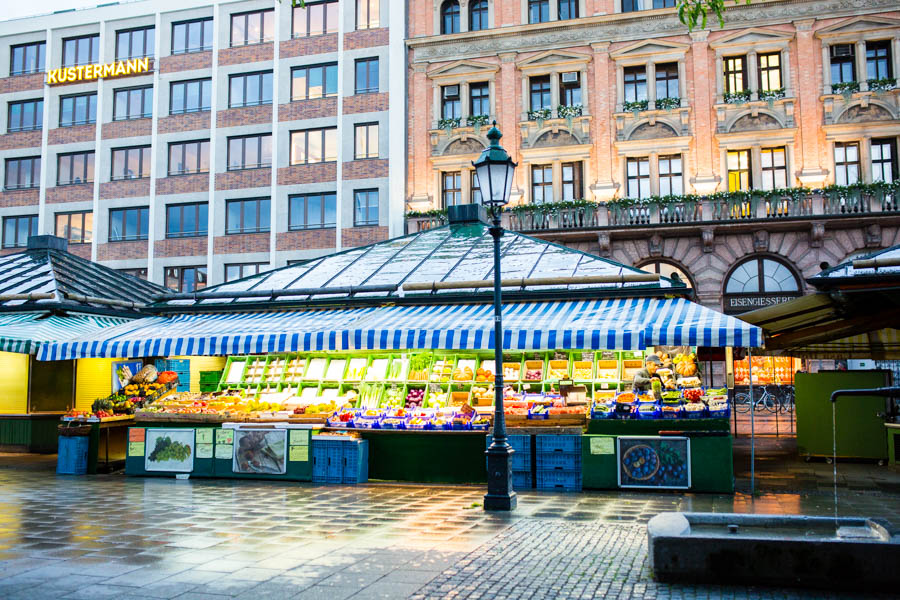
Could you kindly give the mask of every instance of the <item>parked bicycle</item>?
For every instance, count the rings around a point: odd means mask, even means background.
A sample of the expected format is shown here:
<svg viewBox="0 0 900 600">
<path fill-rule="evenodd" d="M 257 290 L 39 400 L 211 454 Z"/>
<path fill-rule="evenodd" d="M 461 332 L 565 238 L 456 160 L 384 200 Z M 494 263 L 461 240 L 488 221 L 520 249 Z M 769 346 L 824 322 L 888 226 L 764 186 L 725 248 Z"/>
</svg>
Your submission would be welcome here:
<svg viewBox="0 0 900 600">
<path fill-rule="evenodd" d="M 751 400 L 749 392 L 737 392 L 734 396 L 734 408 L 736 412 L 743 413 L 749 412 L 751 405 L 756 412 L 767 411 L 773 413 L 781 413 L 792 412 L 794 408 L 794 393 L 793 386 L 770 386 L 766 385 L 758 388 L 762 390 L 757 397 Z"/>
</svg>

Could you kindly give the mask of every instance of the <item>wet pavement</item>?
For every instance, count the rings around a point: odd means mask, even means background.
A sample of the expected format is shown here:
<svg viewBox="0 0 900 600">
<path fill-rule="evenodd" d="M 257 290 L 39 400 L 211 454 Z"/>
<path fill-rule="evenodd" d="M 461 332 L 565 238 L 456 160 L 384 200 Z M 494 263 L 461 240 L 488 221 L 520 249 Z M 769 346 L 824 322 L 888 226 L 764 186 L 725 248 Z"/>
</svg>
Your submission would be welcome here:
<svg viewBox="0 0 900 600">
<path fill-rule="evenodd" d="M 510 515 L 486 514 L 481 508 L 483 488 L 381 484 L 350 486 L 319 486 L 272 482 L 127 478 L 122 475 L 66 477 L 53 474 L 54 457 L 18 457 L 0 454 L 0 598 L 9 600 L 55 598 L 165 598 L 194 599 L 253 598 L 345 599 L 393 598 L 844 598 L 823 592 L 735 587 L 665 585 L 654 582 L 648 569 L 645 524 L 656 513 L 669 510 L 832 515 L 832 492 L 807 484 L 801 490 L 734 495 L 592 492 L 565 494 L 531 492 L 519 494 L 519 509 Z M 839 490 L 839 514 L 886 517 L 899 529 L 900 493 L 888 488 L 853 489 L 847 486 Z M 854 478 L 898 484 L 900 473 L 861 467 Z M 802 463 L 815 474 L 821 466 Z"/>
</svg>

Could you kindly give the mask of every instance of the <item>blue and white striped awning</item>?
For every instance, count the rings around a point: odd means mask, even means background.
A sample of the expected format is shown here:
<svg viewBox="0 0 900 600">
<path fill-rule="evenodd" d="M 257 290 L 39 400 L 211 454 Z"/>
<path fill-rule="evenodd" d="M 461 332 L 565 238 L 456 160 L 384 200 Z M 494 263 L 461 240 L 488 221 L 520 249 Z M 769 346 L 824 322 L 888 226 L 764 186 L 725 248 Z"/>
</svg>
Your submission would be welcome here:
<svg viewBox="0 0 900 600">
<path fill-rule="evenodd" d="M 46 312 L 0 313 L 0 351 L 30 354 L 36 353 L 37 349 L 43 344 L 98 334 L 106 329 L 111 328 L 130 321 L 130 319 L 84 314 L 50 315 Z"/>
<path fill-rule="evenodd" d="M 38 359 L 49 360 L 97 357 L 131 358 L 177 355 L 230 355 L 281 352 L 335 350 L 454 349 L 485 350 L 494 348 L 493 306 L 485 304 L 456 305 L 399 306 L 307 311 L 248 313 L 211 313 L 145 318 L 83 338 L 41 346 Z M 616 299 L 505 304 L 503 308 L 504 350 L 594 349 L 641 349 L 655 345 L 681 345 L 755 347 L 761 346 L 761 329 L 685 299 L 627 298 Z"/>
</svg>

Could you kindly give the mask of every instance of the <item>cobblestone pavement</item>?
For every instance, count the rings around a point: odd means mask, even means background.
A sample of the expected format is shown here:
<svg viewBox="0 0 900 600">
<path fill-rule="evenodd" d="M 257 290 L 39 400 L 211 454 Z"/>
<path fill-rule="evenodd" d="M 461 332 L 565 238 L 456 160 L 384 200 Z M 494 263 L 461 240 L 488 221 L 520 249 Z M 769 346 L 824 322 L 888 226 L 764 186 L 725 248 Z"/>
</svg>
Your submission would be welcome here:
<svg viewBox="0 0 900 600">
<path fill-rule="evenodd" d="M 487 514 L 481 510 L 482 488 L 398 485 L 318 486 L 272 482 L 129 478 L 119 475 L 63 478 L 52 473 L 50 459 L 21 460 L 0 454 L 0 598 L 7 600 L 58 598 L 178 598 L 184 600 L 235 598 L 364 599 L 375 598 L 537 598 L 614 597 L 631 598 L 784 597 L 798 598 L 829 597 L 772 590 L 655 584 L 647 571 L 644 523 L 658 512 L 673 510 L 831 514 L 834 505 L 824 493 L 790 493 L 728 496 L 679 494 L 607 493 L 558 494 L 533 492 L 520 494 L 519 508 L 513 515 Z M 900 514 L 900 494 L 842 490 L 840 514 L 887 516 Z"/>
</svg>

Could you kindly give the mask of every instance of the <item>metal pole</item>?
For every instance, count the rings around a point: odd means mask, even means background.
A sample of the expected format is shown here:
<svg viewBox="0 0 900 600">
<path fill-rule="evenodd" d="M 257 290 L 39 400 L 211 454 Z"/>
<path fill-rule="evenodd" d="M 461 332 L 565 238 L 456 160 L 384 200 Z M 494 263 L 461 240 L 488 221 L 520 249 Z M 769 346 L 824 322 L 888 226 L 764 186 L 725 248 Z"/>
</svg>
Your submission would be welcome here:
<svg viewBox="0 0 900 600">
<path fill-rule="evenodd" d="M 503 341 L 500 262 L 500 239 L 503 235 L 499 209 L 493 209 L 492 226 L 489 230 L 493 238 L 494 252 L 494 309 L 495 331 L 494 339 L 495 353 L 495 409 L 492 444 L 487 451 L 488 475 L 488 490 L 484 498 L 484 510 L 513 510 L 517 503 L 517 498 L 512 486 L 511 458 L 513 451 L 507 440 L 503 399 Z"/>
<path fill-rule="evenodd" d="M 755 405 L 753 389 L 752 364 L 752 349 L 748 347 L 749 390 L 750 406 L 751 443 L 751 487 L 750 491 L 752 496 L 755 489 L 755 424 L 754 419 Z"/>
</svg>

